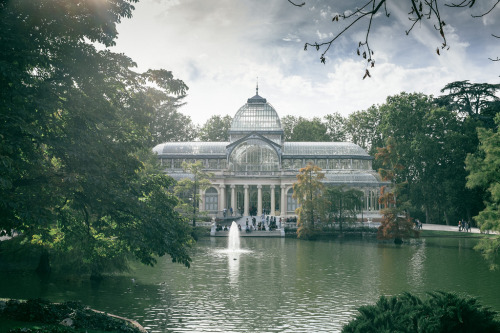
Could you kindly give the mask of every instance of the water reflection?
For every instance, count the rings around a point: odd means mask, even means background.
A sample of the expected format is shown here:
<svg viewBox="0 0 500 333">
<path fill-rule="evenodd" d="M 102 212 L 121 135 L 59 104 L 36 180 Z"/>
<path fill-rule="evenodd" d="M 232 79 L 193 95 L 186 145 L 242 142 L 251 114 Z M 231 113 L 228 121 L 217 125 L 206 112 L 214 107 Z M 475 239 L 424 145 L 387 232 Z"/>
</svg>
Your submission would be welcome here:
<svg viewBox="0 0 500 333">
<path fill-rule="evenodd" d="M 422 296 L 432 290 L 456 291 L 480 298 L 481 303 L 500 312 L 500 288 L 495 287 L 500 279 L 500 272 L 491 272 L 482 258 L 465 243 L 458 252 L 459 239 L 441 241 L 426 239 L 425 244 L 417 243 L 397 247 L 393 245 L 359 241 L 343 241 L 305 242 L 292 239 L 241 239 L 241 252 L 227 252 L 227 238 L 213 239 L 198 242 L 192 266 L 188 269 L 165 258 L 160 259 L 157 268 L 137 266 L 129 276 L 116 276 L 103 280 L 99 286 L 93 286 L 89 283 L 53 279 L 43 287 L 31 276 L 0 272 L 0 297 L 11 298 L 43 297 L 53 301 L 78 300 L 99 310 L 135 319 L 149 328 L 151 332 L 338 332 L 356 313 L 356 307 L 376 302 L 380 294 L 391 295 L 406 291 Z M 137 286 L 131 284 L 132 276 L 136 279 Z"/>
<path fill-rule="evenodd" d="M 421 243 L 416 246 L 412 247 L 415 251 L 410 260 L 408 267 L 408 277 L 410 284 L 417 288 L 421 288 L 424 284 L 425 276 L 424 277 L 425 272 L 424 265 L 426 261 L 426 244 L 424 239 Z"/>
<path fill-rule="evenodd" d="M 232 253 L 228 253 L 228 265 L 229 283 L 232 285 L 238 285 L 239 269 L 241 252 L 230 252 Z"/>
</svg>

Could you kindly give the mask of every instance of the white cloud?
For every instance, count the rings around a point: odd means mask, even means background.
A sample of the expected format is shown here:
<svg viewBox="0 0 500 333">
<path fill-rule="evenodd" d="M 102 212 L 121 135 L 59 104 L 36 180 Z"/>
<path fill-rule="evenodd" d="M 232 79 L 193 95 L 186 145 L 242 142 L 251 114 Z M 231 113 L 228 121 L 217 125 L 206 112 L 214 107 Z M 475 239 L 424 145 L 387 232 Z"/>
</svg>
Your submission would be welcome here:
<svg viewBox="0 0 500 333">
<path fill-rule="evenodd" d="M 185 81 L 190 88 L 187 103 L 181 110 L 192 118 L 195 123 L 201 124 L 214 114 L 233 115 L 255 92 L 255 78 L 259 77 L 260 95 L 268 99 L 282 117 L 289 114 L 306 117 L 321 116 L 337 111 L 344 115 L 384 102 L 388 95 L 417 91 L 436 95 L 445 84 L 457 80 L 469 79 L 476 82 L 498 82 L 499 64 L 485 59 L 500 54 L 500 42 L 489 39 L 490 43 L 482 48 L 469 44 L 473 30 L 467 29 L 465 33 L 450 21 L 446 33 L 451 48 L 437 56 L 434 49 L 442 43 L 435 29 L 424 24 L 415 28 L 408 37 L 404 32 L 409 25 L 405 8 L 391 8 L 391 17 L 379 16 L 374 22 L 371 38 L 377 66 L 370 70 L 373 78 L 362 80 L 366 62 L 355 55 L 357 42 L 364 39 L 364 24 L 357 27 L 336 41 L 328 53 L 326 65 L 320 64 L 317 50 L 303 51 L 303 41 L 332 38 L 341 24 L 331 22 L 332 12 L 342 12 L 353 3 L 347 0 L 336 2 L 334 9 L 322 0 L 315 1 L 310 8 L 298 8 L 285 2 L 217 0 L 206 2 L 191 0 L 140 0 L 132 20 L 126 20 L 118 27 L 120 34 L 115 51 L 123 52 L 139 63 L 139 69 L 160 68 L 172 70 L 175 76 Z"/>
</svg>

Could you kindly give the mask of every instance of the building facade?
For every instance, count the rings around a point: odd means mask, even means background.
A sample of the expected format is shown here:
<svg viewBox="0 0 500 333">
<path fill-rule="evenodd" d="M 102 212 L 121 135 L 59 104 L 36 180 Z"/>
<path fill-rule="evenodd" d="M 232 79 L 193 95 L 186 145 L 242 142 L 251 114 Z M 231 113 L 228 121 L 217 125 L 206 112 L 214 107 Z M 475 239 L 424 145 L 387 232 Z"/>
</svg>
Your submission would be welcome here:
<svg viewBox="0 0 500 333">
<path fill-rule="evenodd" d="M 169 142 L 157 145 L 154 150 L 158 155 L 165 172 L 177 180 L 193 176 L 184 172 L 181 166 L 183 161 L 189 162 L 202 161 L 207 171 L 214 173 L 215 177 L 210 188 L 200 193 L 199 209 L 213 216 L 227 215 L 232 216 L 267 215 L 286 217 L 294 216 L 297 203 L 293 196 L 293 184 L 300 169 L 311 163 L 320 167 L 325 174 L 324 184 L 329 185 L 342 185 L 359 189 L 364 192 L 364 203 L 363 212 L 366 219 L 377 218 L 379 208 L 378 197 L 382 183 L 377 173 L 372 170 L 372 157 L 356 144 L 345 142 L 285 142 L 284 133 L 279 116 L 271 104 L 264 98 L 258 95 L 258 88 L 257 94 L 249 99 L 236 113 L 231 125 L 229 142 Z"/>
</svg>

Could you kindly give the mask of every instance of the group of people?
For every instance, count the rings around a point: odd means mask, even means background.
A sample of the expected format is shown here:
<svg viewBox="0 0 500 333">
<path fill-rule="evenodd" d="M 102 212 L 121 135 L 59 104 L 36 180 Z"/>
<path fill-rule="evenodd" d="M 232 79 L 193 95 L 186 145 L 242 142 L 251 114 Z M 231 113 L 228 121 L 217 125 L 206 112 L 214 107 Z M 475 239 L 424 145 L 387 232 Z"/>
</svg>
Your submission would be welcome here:
<svg viewBox="0 0 500 333">
<path fill-rule="evenodd" d="M 247 217 L 246 222 L 246 226 L 245 231 L 247 232 L 256 231 L 254 230 L 263 231 L 271 231 L 281 227 L 281 217 L 278 218 L 278 219 L 274 216 L 266 216 L 262 213 L 261 220 L 261 221 L 257 223 L 257 220 L 255 216 L 251 217 L 251 223 Z"/>
<path fill-rule="evenodd" d="M 458 231 L 461 231 L 470 232 L 471 230 L 470 222 L 464 221 L 463 219 L 458 222 Z"/>
<path fill-rule="evenodd" d="M 270 216 L 266 216 L 263 214 L 259 222 L 257 222 L 257 218 L 255 216 L 251 217 L 251 222 L 248 217 L 246 220 L 245 232 L 258 231 L 271 231 L 281 227 L 281 217 Z M 216 231 L 230 231 L 230 225 L 223 225 L 219 223 L 216 226 Z M 238 223 L 238 228 L 241 232 L 242 226 Z"/>
</svg>

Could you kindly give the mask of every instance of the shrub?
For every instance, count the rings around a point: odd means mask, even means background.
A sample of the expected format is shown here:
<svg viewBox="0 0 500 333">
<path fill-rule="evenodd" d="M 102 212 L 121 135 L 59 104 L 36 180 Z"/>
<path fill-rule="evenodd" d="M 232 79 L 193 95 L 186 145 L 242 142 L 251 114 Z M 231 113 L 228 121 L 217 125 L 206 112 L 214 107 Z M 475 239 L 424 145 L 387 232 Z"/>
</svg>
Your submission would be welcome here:
<svg viewBox="0 0 500 333">
<path fill-rule="evenodd" d="M 497 313 L 488 308 L 482 307 L 473 297 L 461 297 L 453 293 L 441 292 L 428 293 L 428 298 L 423 300 L 409 293 L 391 297 L 381 296 L 375 305 L 362 306 L 358 309 L 359 313 L 353 320 L 343 327 L 342 333 L 359 332 L 416 332 L 427 333 L 450 332 L 464 333 L 469 332 L 500 332 L 500 322 L 495 318 Z"/>
</svg>

